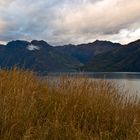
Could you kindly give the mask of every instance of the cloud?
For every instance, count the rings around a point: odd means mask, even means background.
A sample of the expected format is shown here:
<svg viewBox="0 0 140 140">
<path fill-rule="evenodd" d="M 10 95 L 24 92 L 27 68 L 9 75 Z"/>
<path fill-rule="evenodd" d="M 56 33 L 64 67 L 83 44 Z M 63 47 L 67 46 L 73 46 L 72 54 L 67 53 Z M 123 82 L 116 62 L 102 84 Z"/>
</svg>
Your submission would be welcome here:
<svg viewBox="0 0 140 140">
<path fill-rule="evenodd" d="M 24 39 L 28 40 L 37 39 L 43 39 L 54 45 L 59 44 L 63 44 L 72 43 L 76 44 L 86 42 L 93 41 L 96 39 L 105 39 L 117 42 L 126 43 L 131 41 L 140 37 L 138 33 L 136 33 L 140 28 L 140 1 L 138 0 L 93 0 L 41 0 L 0 0 L 0 41 L 7 41 L 15 39 Z M 123 37 L 124 31 L 128 31 L 129 35 Z"/>
</svg>

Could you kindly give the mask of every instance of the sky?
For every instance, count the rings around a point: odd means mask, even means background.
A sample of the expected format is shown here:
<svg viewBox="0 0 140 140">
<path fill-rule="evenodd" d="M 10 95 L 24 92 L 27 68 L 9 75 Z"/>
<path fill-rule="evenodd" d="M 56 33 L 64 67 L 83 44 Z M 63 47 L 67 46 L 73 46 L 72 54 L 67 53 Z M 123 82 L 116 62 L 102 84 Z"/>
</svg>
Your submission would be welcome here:
<svg viewBox="0 0 140 140">
<path fill-rule="evenodd" d="M 53 45 L 76 44 L 91 42 L 97 40 L 108 40 L 114 42 L 118 42 L 124 44 L 128 43 L 135 40 L 140 39 L 140 0 L 0 0 L 0 42 L 5 43 L 12 40 L 26 40 L 30 41 L 35 39 L 38 40 L 44 40 Z"/>
</svg>

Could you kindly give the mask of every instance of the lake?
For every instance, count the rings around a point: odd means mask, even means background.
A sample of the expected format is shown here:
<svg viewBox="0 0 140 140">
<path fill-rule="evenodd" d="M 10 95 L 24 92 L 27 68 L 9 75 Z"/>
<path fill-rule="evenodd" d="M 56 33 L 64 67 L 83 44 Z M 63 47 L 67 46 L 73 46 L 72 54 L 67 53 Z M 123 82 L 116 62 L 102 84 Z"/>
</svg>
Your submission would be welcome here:
<svg viewBox="0 0 140 140">
<path fill-rule="evenodd" d="M 115 82 L 118 87 L 120 87 L 120 89 L 122 89 L 126 90 L 129 95 L 139 95 L 140 98 L 140 73 L 126 72 L 115 72 L 109 73 L 111 72 L 102 73 L 102 72 L 100 73 L 91 73 L 87 74 L 89 78 L 90 77 L 91 77 L 97 80 L 100 79 L 104 79 L 108 81 Z"/>
<path fill-rule="evenodd" d="M 94 72 L 96 73 L 92 72 L 85 72 L 87 73 L 83 72 L 85 73 L 57 73 L 49 74 L 54 76 L 63 75 L 68 75 L 73 76 L 78 74 L 79 75 L 83 75 L 93 80 L 99 80 L 103 79 L 111 82 L 115 82 L 118 87 L 122 90 L 122 89 L 126 90 L 129 95 L 138 95 L 140 98 L 140 73 L 134 72 Z"/>
</svg>

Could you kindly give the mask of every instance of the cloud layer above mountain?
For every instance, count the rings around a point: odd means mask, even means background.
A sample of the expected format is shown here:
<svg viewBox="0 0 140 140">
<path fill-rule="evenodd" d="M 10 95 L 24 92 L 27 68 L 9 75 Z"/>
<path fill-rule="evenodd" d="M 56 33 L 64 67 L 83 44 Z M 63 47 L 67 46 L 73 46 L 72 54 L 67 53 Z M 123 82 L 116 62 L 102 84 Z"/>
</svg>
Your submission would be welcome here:
<svg viewBox="0 0 140 140">
<path fill-rule="evenodd" d="M 0 0 L 0 42 L 6 42 L 10 40 L 21 39 L 31 40 L 34 39 L 43 39 L 54 45 L 59 44 L 65 44 L 72 43 L 76 44 L 86 42 L 91 42 L 97 39 L 115 41 L 113 42 L 127 43 L 134 40 L 140 38 L 140 0 L 60 0 L 14 0 Z"/>
</svg>

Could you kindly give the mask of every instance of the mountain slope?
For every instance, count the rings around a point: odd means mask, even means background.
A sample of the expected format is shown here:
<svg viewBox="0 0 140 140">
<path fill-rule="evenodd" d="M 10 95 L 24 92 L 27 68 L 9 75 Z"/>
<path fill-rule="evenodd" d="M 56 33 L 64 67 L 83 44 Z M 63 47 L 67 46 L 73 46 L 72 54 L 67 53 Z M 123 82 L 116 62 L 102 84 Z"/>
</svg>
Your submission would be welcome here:
<svg viewBox="0 0 140 140">
<path fill-rule="evenodd" d="M 98 55 L 93 59 L 82 67 L 81 70 L 88 71 L 109 71 L 132 72 L 139 72 L 140 70 L 140 40 L 138 40 L 136 41 L 131 43 L 115 49 L 109 52 L 99 55 Z"/>
<path fill-rule="evenodd" d="M 35 40 L 31 42 L 16 40 L 18 41 L 12 41 L 8 43 L 5 47 L 1 47 L 0 50 L 0 66 L 3 68 L 9 68 L 15 66 L 21 67 L 26 69 L 30 69 L 39 73 L 45 74 L 47 72 L 54 72 L 63 71 L 61 72 L 70 71 L 75 71 L 75 68 L 81 65 L 80 64 L 78 61 L 75 61 L 67 56 L 61 53 L 56 51 L 54 48 L 44 41 L 39 41 Z"/>
<path fill-rule="evenodd" d="M 82 63 L 86 63 L 92 59 L 92 58 L 98 54 L 101 54 L 109 51 L 115 49 L 113 48 L 121 47 L 121 45 L 117 43 L 113 43 L 108 41 L 102 41 L 96 40 L 95 42 L 86 44 L 74 45 L 67 45 L 63 46 L 55 47 L 56 50 L 65 54 L 71 57 L 73 57 Z"/>
<path fill-rule="evenodd" d="M 107 41 L 98 41 L 98 40 L 92 43 L 77 45 L 69 45 L 54 47 L 50 45 L 46 42 L 42 40 L 40 41 L 34 40 L 30 42 L 26 41 L 18 40 L 14 41 L 10 41 L 7 45 L 0 45 L 0 67 L 3 68 L 10 68 L 14 66 L 16 66 L 22 68 L 29 69 L 41 74 L 45 74 L 49 72 L 72 72 L 77 70 L 88 71 L 126 71 L 131 72 L 135 71 L 136 72 L 140 71 L 140 40 L 138 40 L 129 44 L 125 45 L 114 43 Z"/>
</svg>

